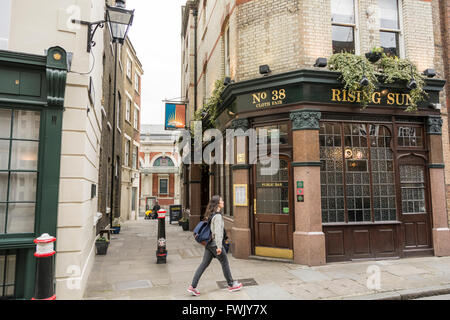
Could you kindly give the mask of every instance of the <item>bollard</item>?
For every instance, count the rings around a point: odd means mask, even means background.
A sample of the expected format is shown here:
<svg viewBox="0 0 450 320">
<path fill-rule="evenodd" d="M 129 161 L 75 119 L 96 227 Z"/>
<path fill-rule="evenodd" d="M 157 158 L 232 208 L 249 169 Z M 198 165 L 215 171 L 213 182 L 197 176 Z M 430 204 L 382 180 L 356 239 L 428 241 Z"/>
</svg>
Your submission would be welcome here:
<svg viewBox="0 0 450 320">
<path fill-rule="evenodd" d="M 56 296 L 54 292 L 54 258 L 55 253 L 54 248 L 55 237 L 53 237 L 46 233 L 44 233 L 38 238 L 33 241 L 36 245 L 36 251 L 34 255 L 37 259 L 36 271 L 35 288 L 35 295 L 31 300 L 55 300 Z"/>
<path fill-rule="evenodd" d="M 158 213 L 158 239 L 156 255 L 157 257 L 157 264 L 165 264 L 166 262 L 167 252 L 166 248 L 165 227 L 165 220 L 166 210 L 159 210 Z"/>
</svg>

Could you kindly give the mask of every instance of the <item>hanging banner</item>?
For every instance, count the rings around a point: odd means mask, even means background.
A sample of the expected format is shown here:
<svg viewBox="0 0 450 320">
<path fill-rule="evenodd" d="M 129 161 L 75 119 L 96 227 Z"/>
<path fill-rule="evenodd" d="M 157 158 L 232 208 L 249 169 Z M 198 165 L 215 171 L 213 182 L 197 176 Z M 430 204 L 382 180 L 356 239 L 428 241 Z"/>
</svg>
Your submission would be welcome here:
<svg viewBox="0 0 450 320">
<path fill-rule="evenodd" d="M 186 128 L 186 104 L 182 104 L 166 103 L 165 108 L 165 129 L 167 130 L 171 130 L 182 129 Z"/>
</svg>

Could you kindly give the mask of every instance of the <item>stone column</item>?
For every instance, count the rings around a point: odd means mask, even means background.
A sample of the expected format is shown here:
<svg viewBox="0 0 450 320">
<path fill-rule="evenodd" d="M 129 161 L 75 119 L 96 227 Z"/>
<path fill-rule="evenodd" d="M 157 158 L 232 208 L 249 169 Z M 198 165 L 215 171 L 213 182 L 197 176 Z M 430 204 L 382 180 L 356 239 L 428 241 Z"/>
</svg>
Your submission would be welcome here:
<svg viewBox="0 0 450 320">
<path fill-rule="evenodd" d="M 446 192 L 444 174 L 444 165 L 442 141 L 442 120 L 440 116 L 429 116 L 427 120 L 427 134 L 430 153 L 428 168 L 429 167 L 431 201 L 432 213 L 432 233 L 434 252 L 436 256 L 450 256 L 450 231 L 448 223 L 448 217 L 446 201 Z"/>
<path fill-rule="evenodd" d="M 297 189 L 297 181 L 303 181 L 304 195 L 304 202 L 297 202 L 297 196 L 294 192 L 295 214 L 295 228 L 293 239 L 294 263 L 311 266 L 322 265 L 326 263 L 325 240 L 325 236 L 322 230 L 321 198 L 320 175 L 319 131 L 319 120 L 321 116 L 321 112 L 314 110 L 299 110 L 291 112 L 290 118 L 292 122 L 293 146 L 293 188 Z"/>
<path fill-rule="evenodd" d="M 251 245 L 252 241 L 250 223 L 250 202 L 248 207 L 237 206 L 233 206 L 233 215 L 234 221 L 231 233 L 232 243 L 232 253 L 235 258 L 248 259 L 251 254 Z M 250 194 L 250 189 L 249 172 L 251 167 L 248 163 L 248 137 L 244 134 L 237 134 L 234 138 L 235 151 L 234 158 L 234 165 L 232 165 L 232 180 L 233 184 L 247 184 L 247 198 Z M 242 129 L 245 133 L 249 128 L 249 123 L 247 119 L 235 119 L 232 123 L 232 129 L 237 130 Z M 243 153 L 246 157 L 242 157 Z"/>
<path fill-rule="evenodd" d="M 189 228 L 191 232 L 200 221 L 201 215 L 201 165 L 197 164 L 191 164 L 190 170 L 189 185 L 190 190 L 189 194 L 190 200 Z"/>
</svg>

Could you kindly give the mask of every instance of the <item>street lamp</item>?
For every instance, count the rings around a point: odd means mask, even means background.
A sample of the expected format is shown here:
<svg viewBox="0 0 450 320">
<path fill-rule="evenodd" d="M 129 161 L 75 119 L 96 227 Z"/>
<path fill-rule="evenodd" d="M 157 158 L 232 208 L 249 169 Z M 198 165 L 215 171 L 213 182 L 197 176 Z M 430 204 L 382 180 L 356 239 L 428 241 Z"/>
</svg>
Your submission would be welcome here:
<svg viewBox="0 0 450 320">
<path fill-rule="evenodd" d="M 117 68 L 118 52 L 117 47 L 118 43 L 123 44 L 126 38 L 129 28 L 133 22 L 134 10 L 126 10 L 124 1 L 117 0 L 114 7 L 107 5 L 106 16 L 106 21 L 109 25 L 109 29 L 112 40 L 115 44 L 115 48 L 114 77 L 113 110 L 112 148 L 111 158 L 112 160 L 111 167 L 111 179 L 110 202 L 110 226 L 112 228 L 114 208 L 114 191 L 115 169 L 115 161 L 117 161 L 115 154 L 115 133 L 117 129 L 116 120 L 117 119 L 116 112 L 117 90 Z"/>
<path fill-rule="evenodd" d="M 125 9 L 125 5 L 124 1 L 116 0 L 116 6 L 111 6 L 107 5 L 106 14 L 106 22 L 108 23 L 111 37 L 113 40 L 113 42 L 118 42 L 123 44 L 128 32 L 129 28 L 132 24 L 134 16 L 134 10 L 129 10 Z"/>
</svg>

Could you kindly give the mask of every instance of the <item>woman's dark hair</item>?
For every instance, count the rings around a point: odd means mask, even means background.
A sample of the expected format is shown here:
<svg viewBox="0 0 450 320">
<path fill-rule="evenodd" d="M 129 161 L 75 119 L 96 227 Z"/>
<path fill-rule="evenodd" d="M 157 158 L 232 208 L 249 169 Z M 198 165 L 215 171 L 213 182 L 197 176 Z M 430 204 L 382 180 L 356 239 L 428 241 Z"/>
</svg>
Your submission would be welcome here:
<svg viewBox="0 0 450 320">
<path fill-rule="evenodd" d="M 212 214 L 217 211 L 221 197 L 218 195 L 214 195 L 209 202 L 205 212 L 204 219 L 202 220 L 207 221 Z"/>
</svg>

